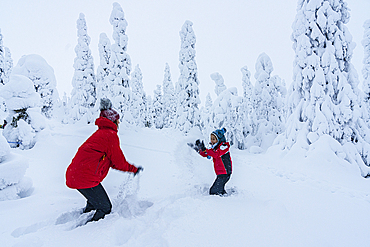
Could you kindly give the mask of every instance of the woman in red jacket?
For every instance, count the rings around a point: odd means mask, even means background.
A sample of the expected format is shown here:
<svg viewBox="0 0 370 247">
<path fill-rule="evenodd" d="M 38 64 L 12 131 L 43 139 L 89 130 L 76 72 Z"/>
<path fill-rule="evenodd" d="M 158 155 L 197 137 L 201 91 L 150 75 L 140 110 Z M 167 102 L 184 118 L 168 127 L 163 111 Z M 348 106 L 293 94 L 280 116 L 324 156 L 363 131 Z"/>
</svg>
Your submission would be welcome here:
<svg viewBox="0 0 370 247">
<path fill-rule="evenodd" d="M 226 194 L 225 185 L 229 180 L 231 176 L 232 172 L 232 163 L 230 153 L 229 151 L 230 145 L 226 140 L 225 135 L 226 130 L 225 128 L 219 129 L 212 132 L 210 138 L 211 149 L 206 149 L 203 141 L 197 140 L 195 145 L 197 148 L 200 155 L 204 157 L 210 157 L 213 159 L 215 174 L 216 172 L 217 177 L 209 191 L 209 195 L 222 195 Z"/>
<path fill-rule="evenodd" d="M 66 184 L 69 188 L 76 189 L 87 199 L 87 204 L 83 212 L 85 213 L 96 209 L 96 211 L 91 221 L 96 221 L 103 218 L 107 214 L 111 212 L 112 205 L 106 192 L 101 184 L 102 180 L 107 176 L 108 171 L 111 167 L 117 170 L 131 172 L 135 175 L 143 169 L 142 167 L 137 167 L 127 162 L 123 153 L 120 147 L 118 134 L 119 115 L 112 107 L 112 102 L 108 99 L 102 99 L 100 103 L 100 117 L 95 122 L 99 129 L 94 133 L 81 145 L 66 172 Z"/>
</svg>

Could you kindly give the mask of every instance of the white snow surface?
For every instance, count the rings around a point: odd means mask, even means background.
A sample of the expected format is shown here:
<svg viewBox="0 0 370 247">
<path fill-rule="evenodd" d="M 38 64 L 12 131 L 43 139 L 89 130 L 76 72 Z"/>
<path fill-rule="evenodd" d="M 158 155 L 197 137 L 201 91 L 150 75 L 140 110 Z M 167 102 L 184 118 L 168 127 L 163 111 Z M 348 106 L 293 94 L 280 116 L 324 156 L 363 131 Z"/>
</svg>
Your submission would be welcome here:
<svg viewBox="0 0 370 247">
<path fill-rule="evenodd" d="M 103 184 L 113 204 L 113 212 L 104 219 L 75 228 L 72 219 L 85 204 L 85 200 L 79 192 L 65 187 L 65 171 L 79 146 L 96 130 L 96 126 L 79 123 L 72 125 L 64 125 L 48 120 L 46 128 L 40 132 L 35 147 L 29 150 L 12 149 L 12 154 L 27 157 L 29 166 L 25 175 L 33 181 L 33 191 L 20 199 L 0 201 L 0 232 L 1 246 L 17 247 L 24 246 L 30 247 L 51 246 L 55 247 L 98 246 L 251 246 L 368 246 L 368 233 L 370 197 L 370 181 L 361 176 L 359 168 L 344 161 L 341 148 L 324 135 L 310 147 L 308 152 L 296 146 L 296 150 L 285 155 L 276 145 L 263 154 L 254 154 L 232 148 L 233 174 L 226 187 L 227 191 L 234 188 L 237 192 L 227 197 L 209 196 L 207 192 L 215 177 L 212 161 L 198 155 L 185 144 L 202 136 L 196 132 L 192 132 L 186 137 L 174 130 L 168 129 L 162 130 L 134 128 L 128 129 L 122 124 L 119 130 L 121 145 L 127 159 L 133 163 L 144 167 L 142 174 L 137 177 L 111 169 Z"/>
</svg>

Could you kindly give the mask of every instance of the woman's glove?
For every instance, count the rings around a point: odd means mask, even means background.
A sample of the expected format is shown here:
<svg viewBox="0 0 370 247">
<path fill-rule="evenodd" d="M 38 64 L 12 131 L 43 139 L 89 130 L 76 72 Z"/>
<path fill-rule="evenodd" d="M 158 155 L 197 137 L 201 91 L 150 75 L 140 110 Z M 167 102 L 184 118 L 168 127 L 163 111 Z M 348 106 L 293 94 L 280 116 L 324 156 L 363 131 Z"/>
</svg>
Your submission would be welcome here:
<svg viewBox="0 0 370 247">
<path fill-rule="evenodd" d="M 134 173 L 134 177 L 135 176 L 144 170 L 143 167 L 139 166 L 137 169 L 138 170 Z"/>
</svg>

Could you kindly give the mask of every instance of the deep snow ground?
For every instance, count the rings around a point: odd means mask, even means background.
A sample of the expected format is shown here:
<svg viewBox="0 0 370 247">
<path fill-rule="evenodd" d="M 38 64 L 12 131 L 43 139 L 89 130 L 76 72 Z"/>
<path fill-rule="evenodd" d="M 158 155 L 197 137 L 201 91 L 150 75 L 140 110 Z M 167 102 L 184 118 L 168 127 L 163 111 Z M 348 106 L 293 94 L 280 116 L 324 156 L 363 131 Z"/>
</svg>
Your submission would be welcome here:
<svg viewBox="0 0 370 247">
<path fill-rule="evenodd" d="M 1 246 L 31 247 L 48 246 L 228 246 L 369 246 L 368 233 L 370 202 L 370 181 L 361 177 L 358 169 L 330 154 L 324 143 L 313 151 L 305 159 L 299 152 L 284 157 L 275 149 L 259 156 L 243 151 L 232 149 L 234 172 L 227 188 L 235 187 L 238 193 L 228 197 L 208 196 L 204 191 L 212 184 L 215 177 L 211 160 L 200 157 L 185 144 L 199 136 L 195 134 L 185 137 L 173 130 L 128 129 L 122 126 L 119 131 L 121 146 L 128 161 L 144 166 L 144 172 L 138 177 L 112 170 L 103 183 L 114 205 L 113 212 L 103 220 L 73 229 L 73 221 L 62 224 L 54 224 L 67 213 L 85 206 L 85 199 L 76 191 L 65 187 L 65 171 L 78 148 L 97 127 L 90 125 L 65 125 L 49 122 L 49 127 L 40 134 L 39 140 L 33 149 L 25 151 L 15 149 L 11 150 L 29 158 L 29 167 L 26 174 L 33 182 L 33 193 L 28 197 L 16 200 L 0 201 L 0 232 Z M 117 199 L 120 191 L 126 197 Z M 121 184 L 126 184 L 125 190 L 120 190 Z"/>
</svg>

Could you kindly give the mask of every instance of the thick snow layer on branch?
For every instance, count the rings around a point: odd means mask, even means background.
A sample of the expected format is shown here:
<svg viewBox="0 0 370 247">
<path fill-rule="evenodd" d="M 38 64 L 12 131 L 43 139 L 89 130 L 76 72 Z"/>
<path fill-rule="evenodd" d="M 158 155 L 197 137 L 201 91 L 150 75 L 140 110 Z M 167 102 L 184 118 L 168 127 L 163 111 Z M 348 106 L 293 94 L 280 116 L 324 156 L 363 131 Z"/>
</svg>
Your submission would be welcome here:
<svg viewBox="0 0 370 247">
<path fill-rule="evenodd" d="M 36 107 L 40 101 L 40 96 L 35 91 L 34 86 L 31 80 L 26 77 L 22 75 L 16 75 L 12 74 L 9 83 L 2 87 L 0 92 L 0 96 L 4 98 L 6 102 L 8 109 L 13 110 L 23 109 L 32 107 Z"/>
</svg>

